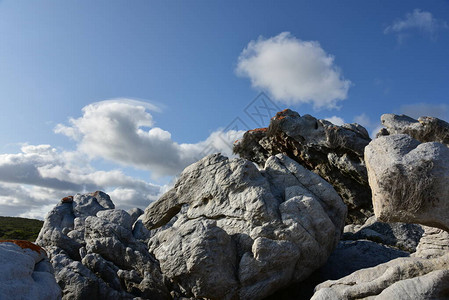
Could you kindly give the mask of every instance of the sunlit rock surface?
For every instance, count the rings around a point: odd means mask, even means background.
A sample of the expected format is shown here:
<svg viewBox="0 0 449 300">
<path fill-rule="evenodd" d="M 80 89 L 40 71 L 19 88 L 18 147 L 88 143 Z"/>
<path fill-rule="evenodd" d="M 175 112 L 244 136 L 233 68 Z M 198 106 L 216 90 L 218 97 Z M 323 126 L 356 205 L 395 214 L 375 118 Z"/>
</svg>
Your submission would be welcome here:
<svg viewBox="0 0 449 300">
<path fill-rule="evenodd" d="M 55 279 L 53 268 L 44 249 L 28 241 L 12 240 L 0 240 L 0 299 L 16 300 L 23 299 L 50 300 L 61 299 L 61 290 Z"/>
<path fill-rule="evenodd" d="M 340 127 L 325 120 L 319 120 L 309 115 L 300 116 L 297 112 L 287 109 L 276 114 L 272 119 L 268 128 L 261 128 L 246 132 L 241 140 L 237 141 L 234 146 L 234 152 L 240 155 L 240 157 L 248 159 L 263 167 L 268 157 L 280 153 L 284 153 L 308 169 L 314 172 L 331 183 L 348 207 L 348 216 L 347 223 L 363 224 L 367 218 L 372 215 L 371 192 L 369 187 L 364 159 L 364 148 L 371 140 L 365 128 L 357 124 L 345 124 Z"/>
<path fill-rule="evenodd" d="M 218 154 L 209 156 L 185 169 L 173 188 L 146 209 L 143 223 L 149 231 L 162 227 L 160 231 L 150 238 L 149 248 L 159 262 L 162 273 L 177 284 L 185 297 L 220 299 L 261 299 L 289 283 L 304 280 L 312 272 L 324 264 L 340 238 L 346 214 L 346 206 L 330 184 L 285 155 L 278 154 L 267 159 L 263 170 L 259 171 L 253 163 L 244 159 L 229 159 Z"/>
<path fill-rule="evenodd" d="M 46 248 L 50 256 L 55 272 L 56 279 L 62 289 L 64 299 L 132 299 L 136 297 L 147 299 L 169 299 L 170 295 L 156 261 L 148 251 L 147 245 L 133 236 L 133 223 L 143 211 L 139 209 L 128 212 L 118 209 L 114 209 L 114 205 L 108 195 L 102 192 L 97 192 L 90 194 L 78 194 L 70 198 L 64 198 L 47 216 L 36 243 Z"/>
</svg>

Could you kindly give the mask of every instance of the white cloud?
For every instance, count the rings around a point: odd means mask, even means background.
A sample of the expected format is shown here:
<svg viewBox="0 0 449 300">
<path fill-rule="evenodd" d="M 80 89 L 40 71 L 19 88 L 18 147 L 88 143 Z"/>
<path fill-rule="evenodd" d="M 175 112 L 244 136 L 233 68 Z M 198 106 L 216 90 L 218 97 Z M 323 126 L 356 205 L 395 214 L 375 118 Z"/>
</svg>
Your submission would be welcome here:
<svg viewBox="0 0 449 300">
<path fill-rule="evenodd" d="M 341 126 L 342 125 L 345 123 L 344 119 L 340 117 L 336 116 L 331 116 L 333 117 L 328 117 L 324 119 L 334 124 L 335 125 Z"/>
<path fill-rule="evenodd" d="M 268 90 L 273 98 L 286 104 L 312 103 L 315 108 L 336 108 L 338 101 L 346 99 L 351 82 L 344 79 L 339 69 L 334 63 L 334 57 L 326 53 L 317 41 L 303 41 L 296 38 L 286 31 L 276 36 L 266 39 L 261 37 L 255 41 L 251 41 L 239 56 L 236 71 L 238 75 L 248 77 L 254 87 Z"/>
<path fill-rule="evenodd" d="M 160 186 L 125 175 L 121 170 L 96 170 L 90 163 L 92 158 L 100 157 L 116 163 L 148 170 L 157 175 L 175 175 L 182 171 L 187 165 L 213 152 L 219 152 L 232 157 L 232 142 L 243 135 L 243 131 L 215 131 L 206 140 L 192 144 L 179 144 L 173 141 L 170 132 L 154 126 L 152 115 L 147 111 L 157 111 L 157 107 L 136 100 L 118 99 L 93 103 L 83 108 L 83 115 L 77 119 L 70 119 L 70 125 L 56 125 L 55 132 L 65 134 L 77 142 L 78 150 L 70 152 L 56 149 L 50 145 L 22 145 L 20 153 L 8 154 L 0 154 L 0 214 L 4 215 L 41 218 L 63 197 L 74 194 L 102 190 L 109 194 L 118 208 L 127 209 L 134 207 L 144 208 L 168 189 L 169 185 Z"/>
<path fill-rule="evenodd" d="M 48 211 L 49 212 L 59 199 L 67 195 L 64 192 L 56 190 L 33 186 L 9 183 L 4 183 L 0 182 L 0 215 L 5 216 L 19 216 L 23 217 L 43 219 Z"/>
<path fill-rule="evenodd" d="M 145 208 L 149 203 L 157 198 L 166 188 L 124 175 L 120 170 L 104 171 L 94 170 L 80 154 L 72 152 L 62 152 L 48 145 L 24 145 L 18 154 L 0 154 L 0 211 L 2 215 L 11 215 L 43 218 L 48 211 L 63 197 L 84 192 L 92 192 L 96 190 L 102 190 L 116 197 L 111 197 L 118 208 L 128 209 L 134 207 Z"/>
<path fill-rule="evenodd" d="M 172 140 L 170 132 L 157 127 L 152 127 L 154 124 L 152 116 L 148 111 L 148 107 L 137 101 L 125 101 L 121 100 L 104 101 L 91 104 L 83 108 L 83 115 L 77 119 L 69 119 L 70 125 L 58 124 L 55 129 L 55 133 L 61 133 L 77 141 L 79 151 L 86 154 L 91 158 L 102 158 L 117 163 L 151 171 L 154 176 L 176 175 L 189 165 L 209 153 L 205 150 L 209 148 L 216 152 L 221 152 L 226 155 L 232 155 L 232 140 L 227 139 L 228 136 L 240 137 L 244 131 L 230 131 L 225 133 L 220 130 L 212 133 L 206 140 L 193 144 L 179 144 Z"/>
<path fill-rule="evenodd" d="M 399 108 L 401 113 L 407 115 L 416 119 L 422 116 L 427 116 L 436 117 L 444 120 L 449 121 L 449 105 L 445 104 L 440 104 L 418 103 L 413 104 L 403 105 Z"/>
<path fill-rule="evenodd" d="M 384 31 L 384 34 L 396 34 L 399 43 L 403 42 L 403 40 L 414 32 L 418 31 L 417 32 L 433 40 L 437 38 L 438 31 L 442 29 L 447 29 L 449 28 L 448 24 L 444 21 L 434 18 L 430 12 L 419 10 L 421 9 L 416 9 L 411 13 L 406 13 L 405 19 L 401 19 L 397 20 L 391 25 L 387 26 Z"/>
</svg>

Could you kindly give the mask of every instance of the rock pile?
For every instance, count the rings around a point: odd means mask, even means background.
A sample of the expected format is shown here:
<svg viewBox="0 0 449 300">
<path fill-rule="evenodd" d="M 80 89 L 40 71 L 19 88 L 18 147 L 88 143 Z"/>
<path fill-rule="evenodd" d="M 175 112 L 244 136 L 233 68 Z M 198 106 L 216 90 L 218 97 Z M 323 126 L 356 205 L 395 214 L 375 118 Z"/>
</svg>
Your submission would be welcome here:
<svg viewBox="0 0 449 300">
<path fill-rule="evenodd" d="M 55 271 L 55 277 L 63 292 L 63 299 L 131 299 L 138 297 L 149 299 L 171 299 L 169 292 L 164 283 L 164 278 L 159 269 L 158 264 L 152 255 L 148 251 L 147 246 L 133 236 L 132 227 L 140 213 L 134 211 L 130 213 L 119 209 L 114 209 L 114 205 L 107 194 L 100 192 L 89 194 L 78 194 L 73 197 L 66 197 L 48 214 L 37 240 L 37 244 L 45 248 L 48 252 Z"/>
<path fill-rule="evenodd" d="M 235 153 L 262 166 L 269 157 L 280 153 L 284 153 L 308 169 L 319 175 L 333 185 L 348 207 L 348 216 L 347 223 L 363 224 L 372 214 L 371 193 L 368 183 L 367 173 L 364 161 L 364 148 L 371 140 L 365 128 L 357 124 L 345 124 L 341 126 L 337 126 L 325 120 L 319 120 L 309 115 L 300 116 L 297 112 L 287 109 L 278 113 L 271 120 L 269 127 L 246 132 L 241 140 L 237 141 L 234 146 Z"/>
<path fill-rule="evenodd" d="M 405 116 L 382 115 L 384 127 L 372 142 L 365 129 L 356 123 L 339 126 L 285 109 L 273 118 L 268 128 L 248 131 L 233 149 L 243 158 L 229 159 L 219 154 L 210 155 L 185 169 L 172 189 L 145 209 L 117 210 L 109 196 L 102 192 L 64 197 L 47 216 L 36 243 L 47 251 L 52 266 L 40 247 L 36 252 L 8 242 L 0 243 L 0 261 L 13 271 L 0 273 L 0 298 L 11 298 L 16 278 L 25 278 L 15 287 L 28 291 L 30 299 L 42 292 L 43 299 L 112 299 L 262 299 L 271 295 L 271 299 L 444 299 L 449 298 L 449 155 L 448 140 L 449 124 L 439 119 L 427 117 L 416 120 Z M 13 269 L 8 257 L 19 261 L 19 272 Z M 43 283 L 50 287 L 41 292 Z"/>
<path fill-rule="evenodd" d="M 289 283 L 303 280 L 311 273 L 325 263 L 340 239 L 347 210 L 342 200 L 329 183 L 284 155 L 274 156 L 268 159 L 263 170 L 259 171 L 254 164 L 244 159 L 229 159 L 217 154 L 205 158 L 185 169 L 174 188 L 148 207 L 144 215 L 139 217 L 139 212 L 129 213 L 115 208 L 109 197 L 101 192 L 64 198 L 48 215 L 36 243 L 45 247 L 49 253 L 56 272 L 56 279 L 63 289 L 63 299 L 130 299 L 137 297 L 148 299 L 167 299 L 173 297 L 187 297 L 217 299 L 261 299 Z"/>
<path fill-rule="evenodd" d="M 388 127 L 380 133 L 393 135 L 379 136 L 366 147 L 365 152 L 369 180 L 373 193 L 374 211 L 378 219 L 387 222 L 401 221 L 411 223 L 418 223 L 441 228 L 446 231 L 424 227 L 425 233 L 421 239 L 412 257 L 401 258 L 367 269 L 361 269 L 346 277 L 333 281 L 327 281 L 317 286 L 313 299 L 360 299 L 370 297 L 374 299 L 447 299 L 449 295 L 449 258 L 448 245 L 449 171 L 449 150 L 446 144 L 438 142 L 420 142 L 407 134 L 413 135 L 424 141 L 434 138 L 440 141 L 446 141 L 440 133 L 445 131 L 433 132 L 429 129 L 442 124 L 436 118 L 419 118 L 421 120 L 433 122 L 415 122 L 410 118 L 403 116 L 385 115 L 381 118 Z"/>
</svg>

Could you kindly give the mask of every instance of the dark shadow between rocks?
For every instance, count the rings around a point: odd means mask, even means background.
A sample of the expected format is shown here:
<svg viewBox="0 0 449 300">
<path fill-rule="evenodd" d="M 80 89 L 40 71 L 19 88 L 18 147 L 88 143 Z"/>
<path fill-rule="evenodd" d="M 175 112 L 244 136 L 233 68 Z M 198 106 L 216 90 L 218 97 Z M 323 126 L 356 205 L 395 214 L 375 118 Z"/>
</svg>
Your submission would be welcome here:
<svg viewBox="0 0 449 300">
<path fill-rule="evenodd" d="M 325 265 L 310 275 L 305 281 L 291 285 L 286 288 L 279 290 L 270 296 L 265 298 L 265 300 L 303 300 L 310 299 L 313 295 L 315 286 L 327 280 L 334 280 L 339 279 L 361 269 L 373 267 L 399 257 L 408 257 L 410 253 L 386 246 L 378 244 L 374 242 L 366 240 L 359 240 L 357 241 L 340 241 L 337 247 L 331 255 Z"/>
</svg>

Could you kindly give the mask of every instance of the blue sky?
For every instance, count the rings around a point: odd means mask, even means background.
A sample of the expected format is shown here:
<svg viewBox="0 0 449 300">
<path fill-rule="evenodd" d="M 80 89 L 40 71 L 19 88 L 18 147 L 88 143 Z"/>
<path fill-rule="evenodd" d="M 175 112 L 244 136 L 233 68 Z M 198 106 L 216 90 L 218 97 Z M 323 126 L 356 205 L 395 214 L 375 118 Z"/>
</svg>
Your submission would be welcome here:
<svg viewBox="0 0 449 300">
<path fill-rule="evenodd" d="M 289 107 L 302 115 L 308 113 L 319 118 L 330 118 L 335 122 L 360 122 L 372 133 L 378 128 L 380 115 L 384 113 L 406 113 L 413 116 L 432 115 L 449 120 L 449 1 L 149 1 L 4 1 L 0 2 L 0 188 L 0 215 L 43 216 L 62 196 L 94 189 L 107 190 L 119 207 L 145 206 L 167 188 L 179 171 L 211 148 L 230 154 L 224 137 L 235 138 L 243 128 L 236 118 L 252 128 L 259 126 L 243 111 L 262 91 L 280 110 Z"/>
</svg>

